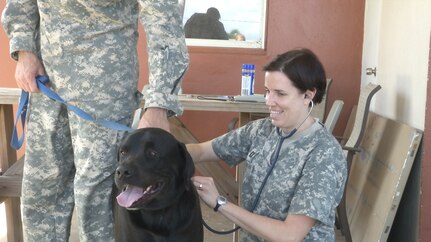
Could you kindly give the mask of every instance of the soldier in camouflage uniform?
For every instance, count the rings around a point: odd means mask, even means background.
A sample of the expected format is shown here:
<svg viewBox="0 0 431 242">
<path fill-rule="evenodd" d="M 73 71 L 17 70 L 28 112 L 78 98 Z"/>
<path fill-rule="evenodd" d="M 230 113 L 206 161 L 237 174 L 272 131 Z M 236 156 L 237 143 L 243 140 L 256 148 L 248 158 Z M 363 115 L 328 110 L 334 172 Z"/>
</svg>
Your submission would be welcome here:
<svg viewBox="0 0 431 242">
<path fill-rule="evenodd" d="M 242 161 L 246 162 L 244 178 L 241 193 L 241 207 L 231 203 L 218 206 L 218 211 L 242 228 L 240 232 L 240 242 L 261 241 L 335 241 L 334 228 L 335 210 L 342 197 L 347 176 L 346 161 L 341 146 L 320 121 L 310 116 L 309 104 L 321 102 L 326 86 L 325 72 L 319 60 L 310 50 L 300 49 L 287 52 L 279 56 L 265 67 L 266 104 L 270 110 L 270 117 L 251 122 L 246 125 L 210 141 L 199 144 L 189 144 L 187 147 L 195 162 L 224 159 L 231 166 L 237 165 Z M 209 206 L 215 208 L 219 195 L 212 178 L 196 176 L 192 178 L 200 196 Z"/>
<path fill-rule="evenodd" d="M 79 118 L 62 104 L 56 103 L 39 93 L 35 81 L 35 76 L 45 74 L 50 78 L 50 87 L 64 99 L 89 113 L 95 118 L 114 121 L 130 125 L 132 112 L 137 108 L 141 95 L 136 91 L 138 79 L 137 32 L 139 18 L 143 24 L 146 33 L 149 68 L 149 83 L 143 90 L 146 111 L 138 127 L 155 126 L 168 129 L 167 111 L 180 115 L 182 110 L 177 98 L 181 79 L 188 65 L 188 55 L 182 25 L 182 19 L 177 0 L 141 0 L 137 1 L 119 0 L 8 0 L 2 16 L 2 24 L 10 40 L 10 53 L 17 61 L 16 77 L 18 86 L 24 90 L 31 92 L 26 132 L 26 145 L 22 192 L 22 215 L 26 241 L 68 241 L 69 237 L 72 211 L 76 208 L 80 241 L 114 241 L 110 196 L 114 171 L 116 167 L 117 146 L 124 133 L 99 126 Z"/>
</svg>

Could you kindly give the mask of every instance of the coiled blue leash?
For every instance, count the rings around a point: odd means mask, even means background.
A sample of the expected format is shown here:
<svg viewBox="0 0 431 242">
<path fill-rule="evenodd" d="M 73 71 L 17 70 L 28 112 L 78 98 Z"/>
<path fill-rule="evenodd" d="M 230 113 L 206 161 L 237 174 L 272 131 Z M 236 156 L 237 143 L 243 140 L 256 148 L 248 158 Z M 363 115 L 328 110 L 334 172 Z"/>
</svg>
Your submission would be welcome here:
<svg viewBox="0 0 431 242">
<path fill-rule="evenodd" d="M 107 120 L 98 120 L 93 117 L 89 114 L 81 109 L 75 106 L 68 103 L 64 100 L 56 93 L 45 85 L 49 82 L 49 78 L 45 75 L 37 75 L 36 80 L 37 86 L 41 92 L 51 99 L 55 101 L 66 105 L 70 111 L 72 111 L 81 118 L 105 127 L 120 131 L 133 131 L 134 129 L 122 124 L 115 122 Z M 27 109 L 28 105 L 29 93 L 23 90 L 22 90 L 19 103 L 18 108 L 15 119 L 14 127 L 12 135 L 11 143 L 11 147 L 17 150 L 21 148 L 24 138 L 24 129 L 26 117 Z M 22 133 L 19 139 L 18 138 L 16 127 L 19 120 L 21 120 L 22 129 Z"/>
</svg>

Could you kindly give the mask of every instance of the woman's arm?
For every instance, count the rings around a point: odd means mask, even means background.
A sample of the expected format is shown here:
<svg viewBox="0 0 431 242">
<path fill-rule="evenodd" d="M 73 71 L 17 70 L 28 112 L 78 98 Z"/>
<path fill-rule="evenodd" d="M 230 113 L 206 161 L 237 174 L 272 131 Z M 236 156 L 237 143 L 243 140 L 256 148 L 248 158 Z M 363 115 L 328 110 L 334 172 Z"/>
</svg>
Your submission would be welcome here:
<svg viewBox="0 0 431 242">
<path fill-rule="evenodd" d="M 288 215 L 286 219 L 282 221 L 255 214 L 244 209 L 232 203 L 228 203 L 220 207 L 218 211 L 234 223 L 251 233 L 259 237 L 269 241 L 275 241 L 279 242 L 290 241 L 302 241 L 308 233 L 315 223 L 314 219 L 304 215 Z M 192 180 L 201 198 L 209 207 L 214 208 L 216 204 L 216 199 L 219 194 L 214 184 L 213 178 L 209 177 L 195 176 Z"/>
<path fill-rule="evenodd" d="M 279 242 L 290 241 L 302 241 L 308 233 L 315 223 L 315 220 L 305 215 L 288 215 L 286 219 L 282 221 L 259 215 L 252 213 L 232 203 L 228 203 L 225 205 L 220 207 L 218 211 L 222 213 L 226 217 L 233 222 L 244 229 L 253 234 L 268 241 L 275 241 Z"/>
<path fill-rule="evenodd" d="M 214 161 L 219 159 L 215 153 L 212 147 L 212 141 L 206 141 L 208 142 L 193 144 L 186 144 L 186 147 L 192 158 L 195 163 L 207 161 Z"/>
</svg>

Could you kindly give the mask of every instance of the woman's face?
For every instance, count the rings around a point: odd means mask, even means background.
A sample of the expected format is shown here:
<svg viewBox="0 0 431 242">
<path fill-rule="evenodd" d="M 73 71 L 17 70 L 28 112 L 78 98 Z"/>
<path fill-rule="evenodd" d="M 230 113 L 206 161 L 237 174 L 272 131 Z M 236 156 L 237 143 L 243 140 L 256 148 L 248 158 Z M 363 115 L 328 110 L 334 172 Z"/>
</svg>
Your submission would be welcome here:
<svg viewBox="0 0 431 242">
<path fill-rule="evenodd" d="M 266 105 L 269 107 L 271 120 L 273 125 L 282 129 L 283 131 L 288 132 L 293 129 L 298 127 L 307 115 L 308 113 L 308 105 L 310 101 L 309 99 L 305 98 L 305 93 L 301 93 L 301 91 L 295 87 L 289 78 L 283 73 L 279 71 L 272 71 L 265 73 Z"/>
</svg>

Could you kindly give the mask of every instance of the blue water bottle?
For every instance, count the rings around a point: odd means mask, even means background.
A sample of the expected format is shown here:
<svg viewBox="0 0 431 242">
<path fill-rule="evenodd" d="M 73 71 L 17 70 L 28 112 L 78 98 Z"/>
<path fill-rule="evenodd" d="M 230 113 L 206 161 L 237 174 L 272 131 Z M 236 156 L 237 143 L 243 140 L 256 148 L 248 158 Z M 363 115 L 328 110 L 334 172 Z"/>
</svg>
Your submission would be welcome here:
<svg viewBox="0 0 431 242">
<path fill-rule="evenodd" d="M 253 64 L 243 64 L 242 67 L 241 91 L 241 95 L 253 95 L 254 93 L 254 79 L 255 65 Z"/>
</svg>

